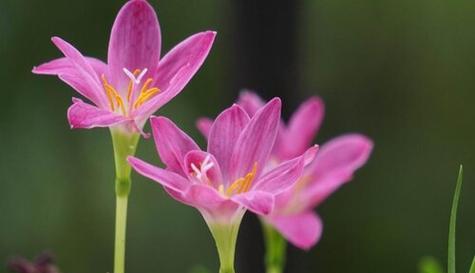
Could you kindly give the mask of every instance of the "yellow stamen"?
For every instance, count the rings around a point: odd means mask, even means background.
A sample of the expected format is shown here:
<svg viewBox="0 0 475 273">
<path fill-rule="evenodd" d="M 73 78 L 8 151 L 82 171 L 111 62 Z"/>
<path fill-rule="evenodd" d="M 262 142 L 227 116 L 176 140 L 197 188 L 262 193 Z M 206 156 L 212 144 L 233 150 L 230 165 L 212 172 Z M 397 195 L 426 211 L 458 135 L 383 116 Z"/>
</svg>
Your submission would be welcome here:
<svg viewBox="0 0 475 273">
<path fill-rule="evenodd" d="M 149 99 L 156 94 L 160 92 L 161 91 L 157 88 L 151 88 L 144 92 L 140 94 L 140 95 L 137 99 L 134 104 L 134 108 L 136 109 L 139 107 Z"/>
<path fill-rule="evenodd" d="M 121 99 L 120 95 L 117 94 L 115 97 L 116 100 L 118 105 L 121 109 L 124 115 L 128 115 L 127 114 L 122 98 Z"/>
<path fill-rule="evenodd" d="M 110 86 L 107 81 L 104 74 L 101 76 L 103 83 L 104 89 L 108 99 L 110 106 L 113 112 L 115 109 L 113 101 L 113 97 L 112 93 L 110 89 Z"/>
<path fill-rule="evenodd" d="M 128 101 L 132 100 L 131 99 L 132 92 L 134 83 L 132 79 L 131 78 L 128 85 L 127 100 Z M 134 77 L 137 77 L 141 71 L 140 69 L 135 69 L 133 73 Z"/>
<path fill-rule="evenodd" d="M 142 94 L 146 92 L 148 88 L 149 84 L 154 80 L 152 78 L 148 78 L 145 82 L 141 89 L 141 92 L 140 93 Z"/>
<path fill-rule="evenodd" d="M 125 116 L 126 114 L 126 110 L 122 99 L 120 95 L 114 87 L 108 83 L 106 77 L 105 79 L 105 75 L 102 75 L 102 79 L 105 91 L 107 95 L 112 111 L 116 111 L 115 110 L 114 98 L 117 105 L 122 111 Z"/>
<path fill-rule="evenodd" d="M 231 196 L 235 193 L 238 193 L 237 194 L 246 192 L 250 190 L 252 183 L 256 175 L 257 171 L 257 163 L 255 163 L 251 171 L 243 177 L 240 178 L 235 181 L 227 188 L 225 193 L 227 196 Z"/>
</svg>

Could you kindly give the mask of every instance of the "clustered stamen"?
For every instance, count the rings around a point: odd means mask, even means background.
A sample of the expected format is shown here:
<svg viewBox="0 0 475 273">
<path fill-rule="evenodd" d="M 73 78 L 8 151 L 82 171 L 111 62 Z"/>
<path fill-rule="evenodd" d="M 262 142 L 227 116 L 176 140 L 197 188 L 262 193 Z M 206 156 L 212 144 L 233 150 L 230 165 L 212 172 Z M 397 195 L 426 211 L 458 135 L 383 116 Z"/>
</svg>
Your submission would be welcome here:
<svg viewBox="0 0 475 273">
<path fill-rule="evenodd" d="M 237 194 L 246 192 L 250 190 L 252 183 L 255 178 L 257 171 L 257 163 L 254 163 L 252 170 L 247 174 L 245 176 L 240 178 L 235 181 L 226 189 L 225 194 L 228 196 L 232 196 L 233 194 Z M 225 186 L 221 185 L 219 190 L 220 192 L 224 192 L 224 187 Z"/>
<path fill-rule="evenodd" d="M 160 92 L 160 89 L 156 87 L 149 87 L 152 82 L 153 82 L 153 78 L 149 78 L 145 81 L 140 90 L 139 96 L 132 102 L 134 96 L 134 92 L 141 82 L 148 70 L 146 68 L 142 70 L 136 69 L 132 72 L 125 68 L 122 68 L 124 72 L 130 80 L 128 84 L 127 93 L 127 103 L 129 106 L 129 111 L 139 108 L 143 104 Z M 104 74 L 101 76 L 104 88 L 106 94 L 112 111 L 114 111 L 119 108 L 126 117 L 128 113 L 123 100 L 121 96 L 117 90 L 108 82 Z"/>
</svg>

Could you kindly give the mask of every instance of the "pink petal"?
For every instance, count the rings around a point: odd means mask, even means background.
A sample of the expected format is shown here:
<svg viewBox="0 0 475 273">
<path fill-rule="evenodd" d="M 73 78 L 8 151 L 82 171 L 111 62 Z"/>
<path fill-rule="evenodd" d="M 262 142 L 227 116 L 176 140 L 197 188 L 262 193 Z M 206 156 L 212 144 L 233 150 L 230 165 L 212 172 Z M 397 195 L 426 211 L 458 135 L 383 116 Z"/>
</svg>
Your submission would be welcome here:
<svg viewBox="0 0 475 273">
<path fill-rule="evenodd" d="M 143 176 L 144 176 L 178 193 L 182 193 L 188 189 L 190 185 L 188 180 L 182 176 L 176 173 L 169 171 L 163 169 L 152 165 L 137 158 L 130 155 L 127 160 L 133 169 Z"/>
<path fill-rule="evenodd" d="M 185 156 L 185 172 L 188 176 L 190 180 L 195 179 L 196 175 L 195 171 L 192 167 L 192 163 L 199 170 L 204 160 L 205 161 L 207 157 L 209 157 L 209 161 L 212 165 L 209 170 L 206 171 L 206 174 L 201 174 L 206 176 L 212 186 L 216 188 L 222 184 L 223 178 L 220 167 L 215 157 L 211 154 L 203 151 L 197 150 L 193 150 L 188 152 Z"/>
<path fill-rule="evenodd" d="M 282 163 L 261 177 L 256 182 L 254 189 L 266 192 L 269 192 L 275 195 L 279 194 L 288 189 L 296 182 L 299 180 L 303 172 L 304 166 L 306 162 L 313 160 L 317 152 L 318 148 L 315 146 L 310 148 L 302 155 L 298 157 L 288 161 Z"/>
<path fill-rule="evenodd" d="M 237 105 L 233 105 L 221 113 L 215 120 L 211 128 L 208 140 L 208 151 L 215 156 L 221 167 L 225 181 L 229 182 L 232 177 L 230 177 L 230 170 L 232 166 L 231 159 L 235 145 L 242 131 L 249 122 L 250 118 L 241 107 Z"/>
<path fill-rule="evenodd" d="M 248 90 L 242 90 L 240 94 L 237 104 L 238 104 L 244 108 L 251 118 L 260 108 L 262 108 L 265 104 L 265 103 L 255 92 Z"/>
<path fill-rule="evenodd" d="M 211 129 L 212 123 L 213 125 L 213 120 L 208 118 L 199 118 L 196 122 L 196 126 L 203 136 L 207 139 L 209 135 Z"/>
<path fill-rule="evenodd" d="M 156 82 L 154 86 L 158 87 L 161 91 L 158 95 L 148 101 L 137 110 L 136 115 L 146 118 L 151 115 L 161 107 L 177 95 L 185 86 L 201 66 L 208 54 L 215 38 L 217 32 L 208 31 L 196 34 L 188 38 L 175 47 L 160 61 L 159 66 L 156 72 Z"/>
<path fill-rule="evenodd" d="M 167 169 L 181 174 L 186 177 L 184 162 L 185 154 L 192 150 L 200 150 L 197 144 L 185 133 L 181 130 L 170 120 L 164 117 L 152 117 L 150 120 L 154 138 L 157 150 L 162 162 L 166 164 Z"/>
<path fill-rule="evenodd" d="M 270 193 L 258 191 L 250 191 L 245 193 L 232 196 L 231 199 L 240 204 L 254 213 L 261 215 L 267 215 L 271 213 L 273 209 L 274 205 L 274 196 Z"/>
<path fill-rule="evenodd" d="M 125 68 L 132 72 L 136 69 L 142 70 L 146 68 L 150 72 L 147 74 L 152 76 L 158 65 L 160 56 L 161 38 L 160 29 L 156 13 L 147 1 L 141 0 L 133 0 L 127 2 L 120 10 L 115 20 L 111 33 L 109 44 L 108 56 L 109 74 L 111 77 L 110 82 L 119 90 L 126 90 L 125 86 L 130 80 L 122 70 Z"/>
<path fill-rule="evenodd" d="M 350 134 L 336 138 L 325 144 L 321 148 L 313 163 L 308 168 L 309 175 L 311 176 L 311 181 L 303 192 L 310 201 L 310 207 L 315 206 L 325 199 L 338 188 L 343 184 L 351 179 L 355 171 L 364 165 L 370 156 L 373 146 L 373 142 L 368 138 L 362 135 L 354 134 Z"/>
<path fill-rule="evenodd" d="M 74 68 L 75 68 L 76 72 L 75 76 L 83 82 L 83 86 L 87 87 L 87 90 L 82 90 L 85 96 L 93 102 L 98 106 L 102 108 L 108 107 L 108 102 L 104 91 L 98 77 L 91 64 L 85 59 L 80 52 L 71 45 L 62 39 L 57 37 L 52 38 L 53 43 L 57 46 L 71 63 Z"/>
<path fill-rule="evenodd" d="M 58 58 L 33 68 L 32 72 L 36 74 L 47 75 L 78 75 L 77 71 L 73 63 L 67 58 L 63 57 L 64 58 Z M 90 57 L 85 57 L 86 60 L 91 66 L 96 73 L 98 77 L 106 73 L 107 67 L 105 63 L 98 59 Z"/>
<path fill-rule="evenodd" d="M 71 128 L 85 128 L 87 129 L 97 127 L 110 127 L 110 126 L 130 121 L 123 116 L 107 110 L 101 109 L 92 105 L 85 103 L 81 100 L 73 97 L 73 103 L 68 110 L 67 115 Z"/>
<path fill-rule="evenodd" d="M 295 215 L 272 216 L 265 219 L 272 224 L 287 240 L 297 247 L 302 249 L 307 250 L 314 246 L 319 240 L 321 236 L 323 230 L 323 226 L 320 218 L 313 211 L 310 211 Z"/>
<path fill-rule="evenodd" d="M 285 144 L 280 146 L 284 149 L 279 152 L 282 158 L 292 158 L 304 152 L 311 144 L 314 139 L 323 119 L 324 113 L 324 105 L 320 98 L 312 97 L 300 105 L 296 112 L 292 116 L 289 122 L 285 135 Z"/>
<path fill-rule="evenodd" d="M 199 184 L 193 184 L 184 195 L 184 199 L 191 205 L 203 212 L 214 221 L 226 221 L 231 219 L 238 211 L 239 205 L 233 201 L 223 196 L 217 191 L 213 188 L 207 185 Z"/>
<path fill-rule="evenodd" d="M 281 102 L 279 98 L 275 98 L 262 107 L 246 126 L 236 142 L 232 157 L 232 161 L 230 173 L 232 173 L 230 181 L 234 181 L 236 179 L 245 175 L 250 172 L 255 164 L 257 164 L 258 171 L 257 178 L 259 174 L 266 165 L 267 161 L 275 140 L 280 119 Z"/>
</svg>

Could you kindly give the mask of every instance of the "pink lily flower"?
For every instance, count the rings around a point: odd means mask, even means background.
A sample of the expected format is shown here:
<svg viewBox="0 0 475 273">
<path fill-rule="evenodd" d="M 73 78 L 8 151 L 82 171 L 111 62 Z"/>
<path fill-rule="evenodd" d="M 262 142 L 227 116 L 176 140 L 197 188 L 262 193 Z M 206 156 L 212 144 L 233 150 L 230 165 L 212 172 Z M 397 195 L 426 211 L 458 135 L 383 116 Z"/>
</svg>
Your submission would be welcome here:
<svg viewBox="0 0 475 273">
<path fill-rule="evenodd" d="M 166 165 L 165 169 L 154 166 L 134 157 L 129 157 L 128 160 L 133 169 L 142 175 L 163 185 L 165 189 L 174 199 L 198 209 L 203 216 L 215 240 L 220 259 L 220 272 L 234 272 L 234 252 L 240 223 L 246 209 L 263 216 L 272 213 L 276 196 L 280 194 L 290 187 L 300 178 L 305 164 L 313 160 L 317 151 L 317 147 L 311 147 L 301 155 L 268 169 L 267 162 L 277 135 L 280 117 L 281 99 L 275 98 L 258 110 L 251 119 L 240 105 L 234 105 L 222 112 L 211 125 L 207 150 L 201 150 L 195 142 L 166 117 L 151 117 L 152 131 L 159 156 Z"/>
<path fill-rule="evenodd" d="M 314 208 L 320 204 L 341 186 L 351 180 L 355 171 L 364 165 L 371 154 L 373 143 L 369 138 L 360 134 L 347 134 L 333 139 L 322 145 L 313 162 L 305 166 L 303 173 L 299 181 L 286 191 L 276 196 L 276 203 L 272 214 L 262 217 L 263 221 L 271 225 L 281 233 L 290 242 L 301 249 L 309 249 L 317 243 L 322 233 L 322 223 L 320 217 L 314 212 Z M 279 132 L 268 164 L 268 168 L 287 160 L 304 151 L 309 147 L 320 127 L 324 114 L 324 104 L 319 98 L 313 97 L 302 103 L 286 125 L 282 120 L 279 126 Z M 251 117 L 264 105 L 263 100 L 251 91 L 242 92 L 238 101 L 238 105 L 242 106 Z M 205 136 L 209 136 L 211 120 L 206 118 L 202 118 L 197 121 L 197 126 Z"/>
<path fill-rule="evenodd" d="M 166 165 L 166 169 L 156 167 L 135 157 L 129 157 L 128 161 L 138 173 L 161 184 L 172 197 L 181 202 L 197 208 L 201 212 L 208 224 L 220 223 L 225 224 L 239 222 L 246 209 L 261 215 L 267 215 L 273 210 L 275 197 L 293 184 L 300 178 L 305 163 L 313 160 L 316 153 L 317 147 L 311 147 L 293 159 L 283 162 L 271 169 L 264 171 L 267 166 L 267 161 L 276 138 L 280 117 L 281 101 L 275 98 L 258 110 L 255 115 L 251 118 L 240 105 L 234 105 L 222 112 L 213 123 L 209 132 L 208 149 L 204 151 L 185 133 L 178 128 L 173 122 L 164 117 L 151 117 L 151 123 L 152 131 L 159 156 Z"/>
<path fill-rule="evenodd" d="M 130 0 L 121 9 L 113 25 L 109 43 L 107 64 L 95 58 L 85 57 L 69 43 L 58 37 L 53 37 L 52 41 L 65 56 L 43 64 L 33 69 L 34 74 L 57 75 L 60 79 L 73 88 L 91 103 L 85 102 L 78 98 L 73 98 L 73 103 L 67 112 L 68 120 L 72 128 L 114 127 L 118 126 L 130 132 L 141 132 L 144 124 L 148 117 L 173 98 L 181 91 L 201 66 L 208 54 L 213 43 L 216 33 L 212 31 L 203 32 L 192 35 L 173 48 L 167 55 L 160 59 L 161 37 L 159 24 L 156 13 L 146 0 Z"/>
</svg>

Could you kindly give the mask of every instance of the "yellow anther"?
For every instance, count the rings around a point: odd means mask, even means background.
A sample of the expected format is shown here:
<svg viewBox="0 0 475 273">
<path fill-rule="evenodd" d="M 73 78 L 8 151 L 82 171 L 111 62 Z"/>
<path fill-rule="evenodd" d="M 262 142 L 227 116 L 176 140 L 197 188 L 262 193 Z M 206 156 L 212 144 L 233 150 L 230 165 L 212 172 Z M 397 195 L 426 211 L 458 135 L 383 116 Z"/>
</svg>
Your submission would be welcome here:
<svg viewBox="0 0 475 273">
<path fill-rule="evenodd" d="M 104 89 L 109 101 L 112 111 L 115 111 L 115 105 L 117 104 L 117 105 L 122 111 L 125 116 L 127 113 L 122 99 L 120 95 L 114 87 L 108 83 L 106 77 L 105 79 L 105 74 L 101 76 L 103 83 Z M 114 102 L 114 98 L 116 103 L 116 104 Z"/>
<path fill-rule="evenodd" d="M 121 99 L 120 95 L 117 94 L 115 97 L 116 100 L 118 105 L 122 111 L 124 115 L 128 115 L 127 114 L 122 98 Z"/>
<path fill-rule="evenodd" d="M 255 163 L 251 171 L 244 176 L 236 180 L 227 188 L 225 193 L 227 196 L 231 196 L 235 193 L 238 193 L 237 194 L 246 192 L 250 190 L 252 183 L 256 175 L 257 171 L 257 163 Z"/>
<path fill-rule="evenodd" d="M 156 94 L 160 92 L 161 91 L 157 88 L 151 88 L 144 92 L 140 94 L 140 95 L 137 99 L 134 104 L 134 108 L 136 109 L 139 107 L 149 99 Z"/>
<path fill-rule="evenodd" d="M 127 100 L 128 101 L 132 100 L 131 99 L 132 92 L 134 85 L 134 83 L 132 79 L 131 78 L 128 85 Z M 134 77 L 136 77 L 140 74 L 141 70 L 139 69 L 135 69 L 133 73 Z"/>
<path fill-rule="evenodd" d="M 151 82 L 152 84 L 153 79 L 152 78 L 148 78 L 145 82 L 144 85 L 143 85 L 140 93 L 142 94 L 146 92 L 148 87 Z"/>
</svg>

